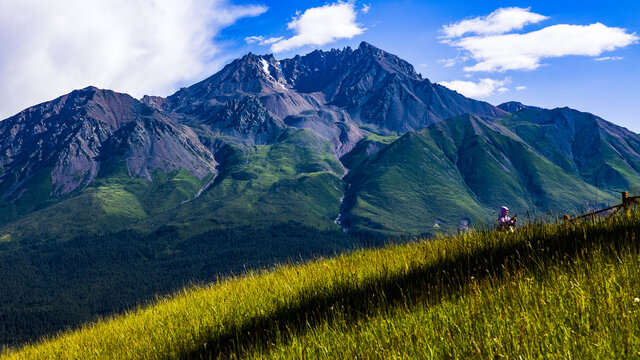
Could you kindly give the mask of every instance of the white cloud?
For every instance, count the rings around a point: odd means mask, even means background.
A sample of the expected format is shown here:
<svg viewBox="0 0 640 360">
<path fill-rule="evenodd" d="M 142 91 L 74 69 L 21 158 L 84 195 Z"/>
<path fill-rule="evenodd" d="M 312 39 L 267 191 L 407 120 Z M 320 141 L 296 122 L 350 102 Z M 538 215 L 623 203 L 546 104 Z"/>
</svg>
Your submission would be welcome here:
<svg viewBox="0 0 640 360">
<path fill-rule="evenodd" d="M 459 63 L 462 63 L 468 60 L 470 58 L 467 56 L 461 56 L 459 55 L 454 58 L 444 59 L 442 59 L 438 60 L 438 63 L 442 63 L 445 67 L 452 67 Z"/>
<path fill-rule="evenodd" d="M 525 25 L 537 23 L 547 19 L 549 17 L 530 12 L 530 8 L 509 7 L 511 8 L 499 8 L 487 16 L 473 18 L 443 26 L 442 30 L 446 37 L 451 38 L 459 37 L 468 33 L 472 33 L 480 35 L 501 34 L 514 30 L 522 29 Z"/>
<path fill-rule="evenodd" d="M 268 9 L 262 5 L 233 6 L 226 0 L 189 0 L 179 1 L 145 0 L 63 0 L 51 1 L 29 0 L 0 0 L 0 80 L 0 120 L 28 106 L 54 98 L 73 89 L 91 85 L 126 92 L 138 97 L 144 94 L 167 95 L 174 91 L 177 85 L 198 80 L 216 70 L 226 59 L 221 56 L 220 47 L 212 40 L 221 29 L 232 24 L 240 18 L 262 14 Z"/>
<path fill-rule="evenodd" d="M 245 37 L 245 42 L 249 44 L 259 43 L 265 40 L 266 39 L 262 36 L 248 36 L 250 37 Z"/>
<path fill-rule="evenodd" d="M 521 91 L 526 89 L 528 87 L 524 86 L 517 86 L 516 89 L 517 91 Z"/>
<path fill-rule="evenodd" d="M 362 13 L 366 14 L 368 13 L 370 9 L 370 5 L 364 4 L 363 3 L 362 9 Z"/>
<path fill-rule="evenodd" d="M 283 37 L 276 37 L 266 38 L 262 36 L 252 36 L 248 37 L 245 37 L 245 42 L 249 44 L 252 44 L 257 43 L 260 45 L 269 45 L 279 41 L 283 39 Z"/>
<path fill-rule="evenodd" d="M 344 38 L 350 38 L 363 33 L 365 29 L 360 24 L 356 23 L 356 12 L 354 3 L 348 2 L 338 2 L 333 4 L 328 4 L 320 7 L 310 8 L 303 13 L 298 15 L 288 24 L 288 28 L 294 31 L 296 35 L 290 38 L 278 41 L 272 44 L 271 50 L 276 53 L 289 50 L 307 45 L 323 45 Z"/>
<path fill-rule="evenodd" d="M 451 67 L 455 66 L 458 62 L 458 58 L 450 58 L 448 59 L 442 59 L 438 60 L 438 63 L 440 63 L 444 64 L 445 67 Z"/>
<path fill-rule="evenodd" d="M 477 61 L 475 65 L 463 68 L 466 71 L 483 71 L 532 70 L 539 68 L 541 59 L 560 57 L 572 55 L 598 56 L 605 52 L 625 47 L 638 41 L 638 37 L 634 34 L 627 33 L 625 29 L 613 27 L 608 27 L 600 23 L 595 23 L 587 26 L 562 24 L 550 26 L 537 31 L 521 34 L 511 34 L 487 36 L 472 36 L 450 42 L 450 45 L 457 47 L 467 52 L 471 58 Z"/>
<path fill-rule="evenodd" d="M 527 33 L 508 33 L 514 30 L 521 30 L 525 25 L 539 22 L 549 17 L 533 13 L 529 9 L 515 8 L 500 8 L 487 16 L 470 19 L 443 26 L 442 30 L 446 38 L 442 42 L 459 49 L 461 53 L 456 59 L 444 59 L 445 66 L 451 66 L 465 60 L 465 56 L 476 61 L 475 65 L 464 67 L 465 71 L 503 72 L 510 70 L 533 70 L 539 68 L 543 59 L 576 55 L 597 57 L 606 52 L 625 47 L 636 42 L 640 39 L 635 33 L 628 33 L 625 29 L 606 26 L 600 23 L 585 25 L 558 24 Z M 614 60 L 618 57 L 601 57 L 602 60 Z M 476 35 L 462 37 L 469 32 Z"/>
<path fill-rule="evenodd" d="M 502 80 L 483 78 L 476 82 L 470 81 L 456 80 L 449 82 L 439 82 L 439 84 L 456 91 L 467 97 L 480 98 L 488 97 L 495 94 L 501 94 L 510 90 L 504 86 L 510 83 L 510 78 L 506 78 Z"/>
<path fill-rule="evenodd" d="M 625 57 L 617 56 L 608 56 L 604 57 L 601 57 L 592 59 L 595 61 L 605 61 L 609 60 L 612 61 L 623 60 L 624 58 Z"/>
</svg>

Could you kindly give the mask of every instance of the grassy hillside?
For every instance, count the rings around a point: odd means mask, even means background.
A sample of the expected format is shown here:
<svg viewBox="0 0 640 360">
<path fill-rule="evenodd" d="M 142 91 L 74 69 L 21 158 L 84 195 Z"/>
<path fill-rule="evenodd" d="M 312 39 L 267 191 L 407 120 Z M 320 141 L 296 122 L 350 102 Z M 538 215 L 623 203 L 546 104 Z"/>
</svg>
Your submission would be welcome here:
<svg viewBox="0 0 640 360">
<path fill-rule="evenodd" d="M 362 251 L 296 266 L 283 266 L 270 270 L 246 273 L 243 277 L 226 279 L 202 288 L 191 288 L 120 317 L 111 318 L 21 349 L 4 353 L 2 359 L 92 359 L 113 358 L 152 359 L 240 357 L 257 358 L 387 358 L 391 357 L 446 358 L 632 358 L 640 356 L 640 290 L 640 213 L 613 221 L 573 225 L 530 225 L 514 234 L 480 231 L 470 235 Z"/>
<path fill-rule="evenodd" d="M 348 184 L 345 199 L 343 223 L 356 230 L 391 232 L 406 231 L 414 234 L 434 231 L 433 226 L 435 216 L 441 229 L 454 230 L 465 218 L 476 224 L 493 222 L 500 206 L 507 205 L 514 213 L 560 211 L 571 213 L 582 213 L 587 200 L 592 200 L 598 191 L 598 207 L 615 201 L 612 189 L 597 189 L 575 174 L 570 173 L 540 155 L 506 127 L 467 114 L 438 123 L 420 131 L 410 132 L 364 160 L 344 178 Z"/>
<path fill-rule="evenodd" d="M 637 155 L 640 150 L 640 136 L 590 114 L 567 108 L 546 109 L 534 108 L 526 108 L 500 120 L 498 122 L 510 129 L 534 148 L 540 154 L 569 173 L 576 174 L 587 182 L 616 191 L 623 191 L 637 185 L 640 181 L 640 160 Z"/>
<path fill-rule="evenodd" d="M 194 233 L 216 228 L 252 225 L 264 226 L 289 221 L 294 221 L 321 228 L 339 228 L 333 221 L 338 216 L 342 186 L 340 179 L 344 169 L 334 154 L 330 144 L 309 130 L 289 130 L 280 137 L 277 143 L 270 145 L 260 145 L 245 147 L 229 145 L 224 149 L 218 176 L 212 185 L 197 198 L 173 210 L 152 217 L 135 225 L 134 228 L 142 230 L 153 230 L 166 224 L 180 226 Z"/>
<path fill-rule="evenodd" d="M 345 215 L 342 222 L 348 227 L 358 230 L 390 231 L 397 229 L 413 233 L 422 233 L 432 229 L 434 216 L 449 228 L 457 227 L 459 219 L 466 217 L 478 221 L 488 221 L 489 212 L 478 203 L 475 196 L 465 184 L 456 167 L 445 159 L 433 141 L 417 132 L 410 132 L 372 156 L 350 171 L 345 180 L 348 184 L 345 200 Z"/>
<path fill-rule="evenodd" d="M 4 289 L 0 294 L 0 345 L 17 345 L 36 340 L 42 336 L 130 309 L 176 291 L 187 285 L 208 283 L 220 277 L 287 262 L 313 259 L 319 256 L 330 256 L 354 249 L 356 242 L 341 230 L 323 231 L 293 223 L 262 227 L 247 227 L 210 231 L 191 237 L 184 236 L 175 227 L 164 227 L 152 233 L 143 233 L 135 231 L 122 231 L 100 235 L 82 235 L 66 241 L 43 241 L 40 237 L 9 241 L 0 238 L 0 289 Z"/>
<path fill-rule="evenodd" d="M 333 221 L 338 215 L 343 186 L 340 178 L 345 170 L 334 154 L 330 144 L 309 130 L 290 130 L 282 135 L 276 144 L 243 147 L 227 144 L 217 178 L 209 175 L 200 180 L 184 168 L 167 173 L 157 170 L 151 175 L 151 181 L 130 176 L 124 163 L 117 158 L 106 164 L 95 181 L 87 188 L 59 202 L 29 214 L 0 227 L 0 236 L 8 235 L 12 239 L 40 236 L 44 238 L 69 239 L 79 235 L 112 232 L 128 227 L 138 230 L 152 232 L 165 225 L 178 225 L 192 235 L 215 229 L 242 226 L 266 226 L 293 221 L 320 228 L 340 229 Z"/>
<path fill-rule="evenodd" d="M 158 213 L 172 209 L 194 196 L 200 188 L 211 180 L 212 175 L 199 179 L 183 168 L 166 174 L 159 170 L 154 171 L 151 182 L 140 178 L 132 178 L 123 163 L 113 167 L 105 167 L 98 178 L 88 187 L 58 202 L 31 213 L 0 228 L 0 236 L 7 235 L 14 240 L 32 237 L 50 238 L 58 240 L 69 239 L 79 235 L 104 233 L 118 231 L 133 223 Z"/>
</svg>

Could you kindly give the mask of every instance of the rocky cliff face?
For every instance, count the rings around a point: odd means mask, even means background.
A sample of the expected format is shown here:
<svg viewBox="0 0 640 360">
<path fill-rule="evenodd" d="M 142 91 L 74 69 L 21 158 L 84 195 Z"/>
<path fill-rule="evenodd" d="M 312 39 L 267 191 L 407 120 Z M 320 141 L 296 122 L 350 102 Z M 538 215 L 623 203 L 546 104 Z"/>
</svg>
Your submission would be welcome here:
<svg viewBox="0 0 640 360">
<path fill-rule="evenodd" d="M 151 116 L 137 116 L 117 130 L 103 145 L 98 160 L 104 162 L 124 160 L 131 178 L 143 178 L 151 182 L 153 171 L 158 170 L 167 173 L 184 169 L 199 179 L 216 172 L 216 162 L 210 150 L 202 144 L 192 129 L 184 125 L 176 124 L 164 116 L 155 113 Z"/>
<path fill-rule="evenodd" d="M 200 178 L 215 172 L 216 163 L 213 156 L 189 127 L 179 124 L 128 95 L 90 87 L 63 96 L 55 100 L 31 107 L 0 123 L 0 194 L 3 200 L 12 203 L 20 199 L 25 193 L 38 191 L 43 194 L 36 201 L 45 201 L 49 198 L 59 198 L 89 185 L 98 175 L 104 162 L 115 161 L 117 154 L 122 156 L 132 177 L 140 177 L 150 180 L 151 174 L 156 169 L 167 172 L 184 168 Z"/>
<path fill-rule="evenodd" d="M 364 42 L 355 50 L 347 49 L 328 52 L 316 51 L 305 56 L 281 61 L 286 80 L 297 90 L 305 93 L 320 92 L 324 95 L 328 105 L 337 107 L 347 112 L 353 121 L 359 124 L 372 125 L 381 130 L 401 133 L 422 128 L 447 118 L 465 113 L 473 113 L 490 119 L 506 115 L 504 111 L 484 102 L 469 99 L 457 93 L 422 78 L 408 62 Z"/>
<path fill-rule="evenodd" d="M 278 61 L 271 55 L 258 56 L 251 53 L 233 62 L 214 75 L 165 99 L 145 98 L 146 103 L 167 112 L 185 124 L 201 125 L 214 135 L 228 133 L 230 122 L 256 124 L 241 134 L 245 142 L 255 137 L 260 144 L 276 138 L 264 134 L 266 128 L 270 134 L 278 133 L 279 120 L 289 124 L 319 129 L 327 135 L 339 154 L 351 149 L 362 136 L 356 129 L 361 126 L 369 126 L 377 131 L 402 133 L 424 127 L 447 118 L 470 112 L 489 119 L 505 116 L 506 112 L 487 103 L 467 98 L 421 77 L 410 64 L 395 56 L 364 42 L 356 49 L 333 50 L 326 52 L 317 50 L 307 55 Z M 249 116 L 245 104 L 250 104 L 257 114 L 268 112 L 269 116 Z M 255 121 L 266 121 L 259 124 Z"/>
<path fill-rule="evenodd" d="M 0 162 L 0 185 L 4 190 L 2 194 L 4 199 L 19 196 L 24 190 L 23 185 L 44 171 L 50 173 L 52 184 L 51 194 L 55 196 L 63 195 L 89 183 L 96 177 L 99 167 L 95 159 L 99 154 L 102 143 L 135 114 L 137 101 L 128 95 L 90 87 L 85 89 L 75 91 L 52 101 L 31 107 L 10 118 L 0 122 L 0 151 L 2 155 Z"/>
</svg>

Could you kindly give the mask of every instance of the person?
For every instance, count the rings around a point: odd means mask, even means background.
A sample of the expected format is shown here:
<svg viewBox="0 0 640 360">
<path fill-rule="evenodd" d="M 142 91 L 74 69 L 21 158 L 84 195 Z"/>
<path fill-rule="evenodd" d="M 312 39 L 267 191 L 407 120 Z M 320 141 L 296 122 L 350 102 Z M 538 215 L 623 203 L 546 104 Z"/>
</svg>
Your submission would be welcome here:
<svg viewBox="0 0 640 360">
<path fill-rule="evenodd" d="M 513 218 L 509 217 L 508 214 L 509 209 L 505 206 L 500 207 L 500 215 L 498 219 L 498 229 L 501 231 L 508 231 L 513 232 L 517 221 L 517 214 L 513 216 Z"/>
</svg>

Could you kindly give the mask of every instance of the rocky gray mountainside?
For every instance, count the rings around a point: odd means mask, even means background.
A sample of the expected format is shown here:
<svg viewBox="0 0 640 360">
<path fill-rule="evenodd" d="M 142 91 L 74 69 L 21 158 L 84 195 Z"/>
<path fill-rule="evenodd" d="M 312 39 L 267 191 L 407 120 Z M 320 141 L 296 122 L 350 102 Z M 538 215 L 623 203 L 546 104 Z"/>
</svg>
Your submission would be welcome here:
<svg viewBox="0 0 640 360">
<path fill-rule="evenodd" d="M 301 218 L 315 226 L 347 225 L 389 231 L 413 229 L 431 212 L 446 214 L 440 223 L 452 225 L 461 218 L 480 219 L 498 203 L 509 202 L 522 209 L 549 210 L 555 207 L 576 208 L 594 184 L 605 195 L 640 183 L 640 142 L 637 135 L 594 116 L 569 109 L 544 109 L 511 102 L 497 106 L 465 97 L 423 77 L 409 63 L 363 41 L 357 49 L 319 51 L 283 60 L 249 53 L 203 81 L 180 90 L 168 97 L 146 96 L 139 101 L 125 94 L 89 87 L 32 107 L 0 123 L 0 195 L 2 224 L 18 219 L 13 234 L 28 231 L 37 217 L 47 217 L 55 208 L 57 224 L 72 224 L 58 215 L 83 203 L 91 204 L 98 217 L 117 218 L 120 225 L 134 221 L 145 230 L 168 224 L 203 227 L 230 226 L 257 218 L 266 223 Z M 560 182 L 584 189 L 565 203 L 553 188 L 567 189 Z M 446 204 L 452 193 L 468 194 L 469 199 Z M 422 161 L 435 155 L 441 166 L 426 166 Z M 443 179 L 460 180 L 458 189 L 441 183 Z M 423 194 L 418 200 L 404 194 Z M 416 167 L 422 169 L 419 174 L 408 170 Z M 485 182 L 494 176 L 501 181 Z M 433 146 L 432 154 L 422 153 Z M 349 169 L 357 169 L 343 179 Z"/>
<path fill-rule="evenodd" d="M 150 180 L 152 172 L 159 170 L 166 173 L 185 169 L 200 179 L 215 172 L 216 163 L 212 153 L 204 146 L 191 128 L 176 122 L 128 95 L 89 87 L 75 91 L 54 100 L 28 108 L 16 115 L 0 122 L 0 195 L 4 204 L 3 222 L 32 211 L 70 195 L 87 187 L 95 180 L 106 163 L 122 161 L 127 166 L 129 177 Z"/>
<path fill-rule="evenodd" d="M 499 105 L 498 104 L 498 108 L 510 113 L 514 113 L 524 109 L 534 109 L 541 110 L 542 108 L 534 106 L 526 105 L 516 101 L 509 101 L 511 102 L 506 102 Z"/>
<path fill-rule="evenodd" d="M 2 154 L 0 164 L 2 195 L 4 199 L 15 199 L 28 190 L 24 185 L 39 175 L 43 170 L 50 174 L 52 185 L 51 193 L 56 196 L 63 195 L 80 186 L 87 185 L 96 177 L 99 169 L 95 159 L 99 155 L 101 145 L 136 112 L 137 101 L 130 96 L 90 87 L 85 89 L 74 91 L 55 100 L 31 107 L 10 118 L 0 122 L 0 150 Z"/>
<path fill-rule="evenodd" d="M 219 72 L 199 83 L 183 89 L 165 99 L 146 97 L 143 102 L 167 112 L 180 121 L 190 125 L 196 125 L 215 135 L 229 133 L 229 119 L 233 116 L 236 122 L 254 124 L 238 138 L 250 143 L 264 143 L 276 138 L 282 127 L 278 120 L 294 127 L 312 128 L 331 140 L 339 156 L 349 151 L 364 134 L 358 128 L 365 126 L 377 131 L 402 133 L 424 127 L 447 118 L 465 113 L 473 113 L 486 118 L 504 117 L 506 112 L 485 102 L 470 99 L 421 77 L 408 62 L 364 42 L 356 49 L 332 50 L 328 52 L 317 50 L 307 55 L 278 61 L 271 55 L 259 56 L 250 53 L 226 66 Z M 230 114 L 229 107 L 249 101 L 255 99 L 251 104 L 253 113 L 269 113 L 272 117 L 260 116 L 249 119 L 249 115 Z"/>
</svg>

